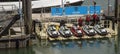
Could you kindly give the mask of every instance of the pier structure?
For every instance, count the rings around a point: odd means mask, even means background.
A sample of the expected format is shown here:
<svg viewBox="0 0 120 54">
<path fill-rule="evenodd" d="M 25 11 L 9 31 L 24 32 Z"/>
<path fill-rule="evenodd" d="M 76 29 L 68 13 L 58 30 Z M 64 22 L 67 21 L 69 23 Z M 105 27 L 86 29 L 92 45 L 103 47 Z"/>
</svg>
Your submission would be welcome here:
<svg viewBox="0 0 120 54">
<path fill-rule="evenodd" d="M 120 47 L 120 5 L 119 0 L 115 0 L 118 1 L 118 17 L 117 22 L 118 20 L 117 24 L 118 22 L 118 35 L 115 40 L 116 42 L 115 43 L 115 47 L 118 54 L 120 53 L 119 51 L 120 49 L 119 45 Z"/>
<path fill-rule="evenodd" d="M 13 10 L 17 12 L 18 13 L 13 13 L 15 14 L 11 16 L 13 17 L 3 17 L 6 19 L 1 18 L 4 19 L 0 21 L 2 22 L 7 21 L 7 22 L 4 27 L 1 27 L 0 36 L 0 48 L 18 48 L 27 47 L 32 45 L 31 37 L 32 35 L 31 36 L 32 32 L 32 15 L 31 4 L 31 0 L 22 0 L 22 2 L 23 8 L 22 6 L 23 10 L 23 11 L 21 15 L 20 14 L 19 10 L 18 12 L 19 9 Z M 4 13 L 5 16 L 8 16 L 5 11 L 4 12 L 0 12 L 0 13 Z M 24 22 L 24 25 L 20 24 Z M 4 10 L 4 6 L 3 9 L 1 6 L 2 10 Z M 23 15 L 23 18 L 21 18 L 21 16 L 22 15 Z M 15 27 L 18 26 L 18 28 Z M 15 23 L 18 22 L 20 23 Z M 5 6 L 7 6 L 6 4 Z M 10 6 L 9 4 L 8 6 Z M 14 7 L 12 8 L 14 9 Z"/>
</svg>

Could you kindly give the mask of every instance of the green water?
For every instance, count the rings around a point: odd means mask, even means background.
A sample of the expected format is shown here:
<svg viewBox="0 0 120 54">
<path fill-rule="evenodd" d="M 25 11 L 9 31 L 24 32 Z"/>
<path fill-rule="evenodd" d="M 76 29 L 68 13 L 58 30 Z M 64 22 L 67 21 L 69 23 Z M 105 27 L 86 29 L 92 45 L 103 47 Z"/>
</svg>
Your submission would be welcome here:
<svg viewBox="0 0 120 54">
<path fill-rule="evenodd" d="M 118 48 L 120 48 L 120 46 L 118 46 L 114 43 L 116 43 L 114 40 L 116 39 L 114 38 L 107 39 L 109 38 L 105 39 L 101 39 L 87 40 L 80 40 L 74 41 L 76 40 L 66 41 L 62 42 L 64 41 L 48 42 L 47 41 L 48 45 L 44 46 L 46 45 L 40 44 L 41 43 L 43 42 L 38 42 L 37 44 L 30 47 L 17 49 L 0 49 L 0 54 L 119 54 L 120 52 L 119 53 Z"/>
<path fill-rule="evenodd" d="M 30 48 L 26 48 L 14 49 L 0 49 L 0 54 L 35 54 L 35 50 L 34 52 L 32 47 L 28 47 Z"/>
</svg>

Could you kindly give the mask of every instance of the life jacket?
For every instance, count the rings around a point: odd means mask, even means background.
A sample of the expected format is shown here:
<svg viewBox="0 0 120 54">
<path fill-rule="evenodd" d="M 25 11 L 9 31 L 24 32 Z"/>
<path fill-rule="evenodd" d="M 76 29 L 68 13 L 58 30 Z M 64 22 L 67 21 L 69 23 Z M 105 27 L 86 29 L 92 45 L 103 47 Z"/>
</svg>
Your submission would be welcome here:
<svg viewBox="0 0 120 54">
<path fill-rule="evenodd" d="M 86 21 L 89 22 L 90 20 L 90 16 L 86 16 Z"/>
<path fill-rule="evenodd" d="M 95 14 L 93 14 L 92 18 L 93 16 L 93 19 L 97 20 L 97 15 Z"/>
<path fill-rule="evenodd" d="M 82 23 L 83 22 L 81 18 L 79 18 L 78 21 L 78 23 Z"/>
</svg>

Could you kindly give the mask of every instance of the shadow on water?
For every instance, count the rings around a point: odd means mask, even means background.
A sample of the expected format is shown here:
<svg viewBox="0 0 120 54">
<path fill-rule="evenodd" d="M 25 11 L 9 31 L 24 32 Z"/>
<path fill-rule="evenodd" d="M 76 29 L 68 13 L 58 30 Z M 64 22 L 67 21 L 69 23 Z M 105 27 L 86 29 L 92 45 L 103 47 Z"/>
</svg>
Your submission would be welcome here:
<svg viewBox="0 0 120 54">
<path fill-rule="evenodd" d="M 27 47 L 29 48 L 25 48 L 13 49 L 0 49 L 0 54 L 35 54 L 35 53 L 32 48 L 33 47 Z"/>
</svg>

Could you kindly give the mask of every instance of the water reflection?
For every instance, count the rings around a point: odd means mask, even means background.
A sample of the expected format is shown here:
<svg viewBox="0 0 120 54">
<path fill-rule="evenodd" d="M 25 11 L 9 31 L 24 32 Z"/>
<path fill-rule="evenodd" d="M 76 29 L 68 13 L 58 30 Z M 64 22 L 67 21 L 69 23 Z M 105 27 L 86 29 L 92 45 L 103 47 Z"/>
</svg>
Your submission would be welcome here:
<svg viewBox="0 0 120 54">
<path fill-rule="evenodd" d="M 70 41 L 72 40 L 68 41 L 59 41 L 51 42 L 49 43 L 49 47 L 45 47 L 33 45 L 35 46 L 28 48 L 14 49 L 4 49 L 0 50 L 0 54 L 116 54 L 115 51 L 115 47 L 114 38 L 110 38 L 112 39 L 99 39 L 85 40 L 74 40 Z"/>
<path fill-rule="evenodd" d="M 55 43 L 51 43 L 51 46 L 54 48 L 63 48 L 62 44 L 59 42 L 53 42 Z"/>
<path fill-rule="evenodd" d="M 58 50 L 62 53 L 60 54 L 79 54 L 77 53 L 82 54 L 89 54 L 87 53 L 92 54 L 115 54 L 114 49 L 114 43 L 111 43 L 115 40 L 107 39 L 103 40 L 99 39 L 101 40 L 95 39 L 97 40 L 86 40 L 74 41 L 60 42 L 61 41 L 57 42 L 52 42 L 57 44 L 51 47 L 51 48 L 58 49 L 60 49 Z M 53 49 L 51 50 L 55 51 Z M 53 54 L 55 54 L 54 52 Z"/>
<path fill-rule="evenodd" d="M 76 47 L 83 48 L 91 47 L 95 47 L 99 48 L 102 43 L 103 45 L 106 44 L 110 45 L 109 42 L 110 41 L 104 40 L 105 41 L 101 40 L 82 40 L 80 41 L 74 41 L 60 42 L 52 42 L 51 46 L 54 48 L 72 48 Z"/>
</svg>

